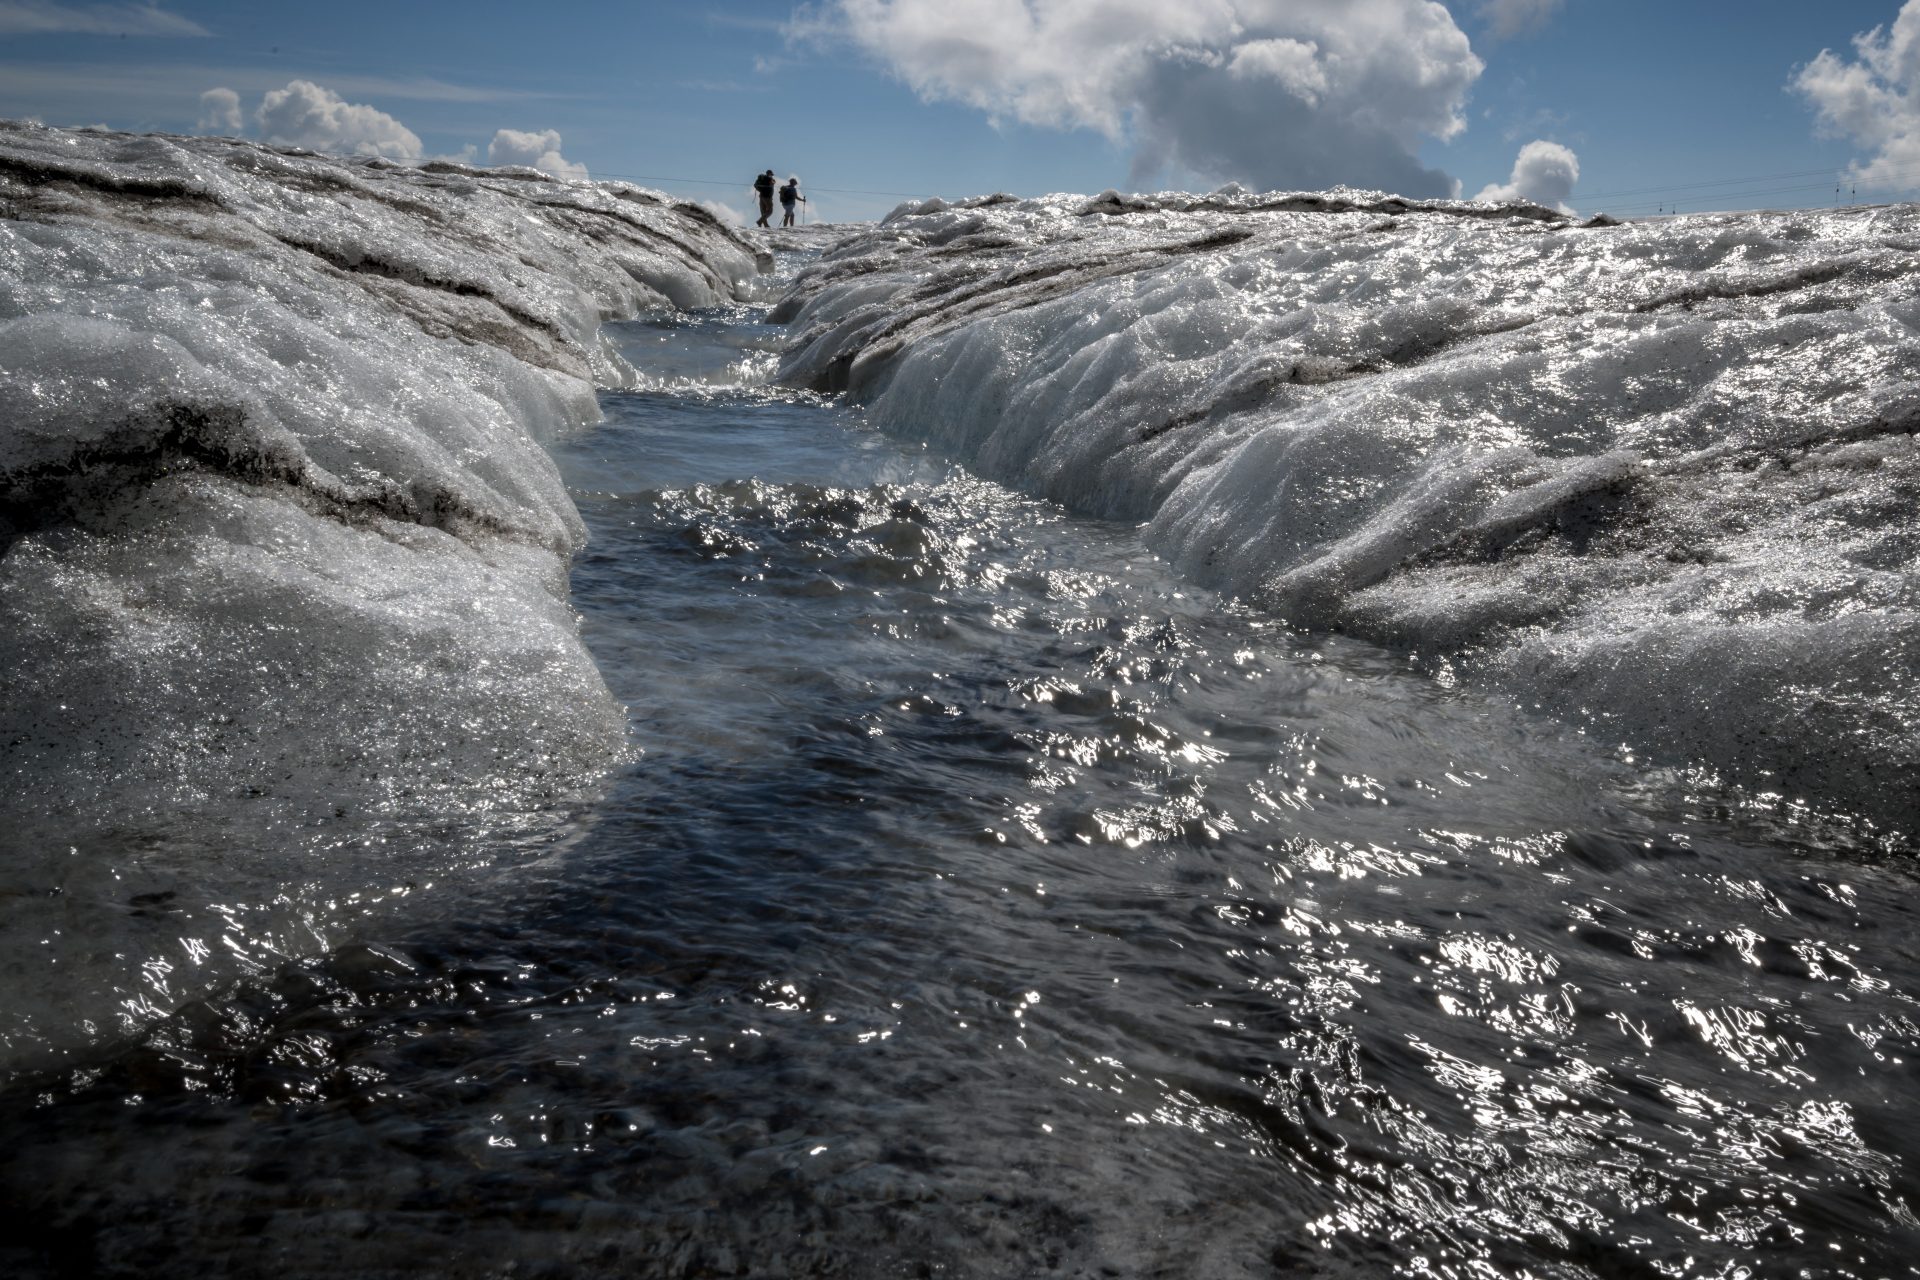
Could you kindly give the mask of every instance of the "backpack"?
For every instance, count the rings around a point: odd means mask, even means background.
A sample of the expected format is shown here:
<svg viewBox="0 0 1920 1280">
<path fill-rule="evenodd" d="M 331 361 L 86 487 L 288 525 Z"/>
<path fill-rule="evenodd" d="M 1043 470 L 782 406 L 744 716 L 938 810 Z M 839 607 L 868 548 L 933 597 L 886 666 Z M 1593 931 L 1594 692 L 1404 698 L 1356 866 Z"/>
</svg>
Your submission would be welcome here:
<svg viewBox="0 0 1920 1280">
<path fill-rule="evenodd" d="M 773 194 L 775 183 L 773 178 L 763 173 L 757 177 L 754 183 L 754 189 L 762 195 L 769 196 Z"/>
</svg>

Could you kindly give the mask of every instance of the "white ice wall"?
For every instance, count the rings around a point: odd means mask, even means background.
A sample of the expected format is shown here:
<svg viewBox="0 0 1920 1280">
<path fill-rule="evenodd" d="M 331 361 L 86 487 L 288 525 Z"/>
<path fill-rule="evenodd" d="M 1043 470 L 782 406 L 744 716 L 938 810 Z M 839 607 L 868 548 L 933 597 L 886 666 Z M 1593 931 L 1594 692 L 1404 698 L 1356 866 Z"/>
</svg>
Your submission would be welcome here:
<svg viewBox="0 0 1920 1280">
<path fill-rule="evenodd" d="M 566 183 L 528 172 L 351 162 L 225 140 L 76 133 L 0 122 L 0 1065 L 151 1015 L 225 975 L 326 936 L 363 893 L 442 875 L 449 841 L 396 833 L 510 827 L 587 784 L 626 748 L 625 720 L 578 638 L 566 573 L 584 531 L 541 441 L 598 417 L 595 387 L 632 376 L 598 332 L 602 320 L 657 306 L 707 306 L 736 298 L 756 271 L 755 250 L 706 214 L 633 186 Z M 207 926 L 214 903 L 246 924 Z"/>
<path fill-rule="evenodd" d="M 1304 626 L 1345 629 L 1406 646 L 1672 761 L 1709 764 L 1754 789 L 1858 812 L 1910 833 L 1920 817 L 1920 463 L 1912 434 L 1920 418 L 1920 214 L 1913 207 L 1705 216 L 1629 225 L 1575 225 L 1535 208 L 1402 201 L 1355 191 L 1278 197 L 1226 192 L 1213 197 L 1077 198 L 907 206 L 807 274 L 775 313 L 796 326 L 784 380 L 854 393 L 887 428 L 935 441 L 984 471 L 1096 515 L 1147 522 L 1150 541 L 1199 580 L 1249 598 Z"/>
</svg>

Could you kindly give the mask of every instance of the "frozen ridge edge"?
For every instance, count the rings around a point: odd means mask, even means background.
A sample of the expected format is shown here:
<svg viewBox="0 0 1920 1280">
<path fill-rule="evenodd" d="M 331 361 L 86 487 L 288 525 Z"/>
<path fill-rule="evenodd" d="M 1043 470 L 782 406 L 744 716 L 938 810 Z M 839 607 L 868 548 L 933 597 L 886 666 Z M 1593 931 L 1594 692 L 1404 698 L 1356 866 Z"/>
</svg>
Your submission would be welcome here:
<svg viewBox="0 0 1920 1280">
<path fill-rule="evenodd" d="M 284 786 L 385 797 L 475 785 L 545 787 L 603 764 L 624 744 L 624 721 L 576 636 L 566 603 L 566 566 L 585 532 L 540 442 L 598 417 L 595 386 L 621 386 L 635 376 L 599 333 L 601 322 L 662 305 L 696 308 L 732 300 L 763 263 L 755 248 L 703 210 L 630 185 L 565 182 L 531 172 L 327 157 L 235 141 L 0 124 L 0 643 L 10 654 L 0 756 L 12 807 L 98 825 L 114 815 Z"/>
<path fill-rule="evenodd" d="M 1538 207 L 1404 200 L 1380 192 L 1250 193 L 1231 187 L 1210 195 L 994 197 L 908 204 L 801 276 L 772 314 L 796 331 L 778 379 L 856 398 L 889 430 L 933 440 L 981 471 L 1098 516 L 1144 522 L 1150 543 L 1189 575 L 1308 627 L 1344 630 L 1410 648 L 1437 674 L 1489 682 L 1665 762 L 1702 764 L 1763 795 L 1864 816 L 1896 840 L 1920 826 L 1920 466 L 1913 434 L 1920 417 L 1920 215 L 1913 206 L 1696 216 L 1623 225 Z"/>
<path fill-rule="evenodd" d="M 538 834 L 628 750 L 626 719 L 581 641 L 568 597 L 568 565 L 585 531 L 542 441 L 598 419 L 597 389 L 636 377 L 600 333 L 601 322 L 656 307 L 703 307 L 734 300 L 763 263 L 753 246 L 702 210 L 628 184 L 565 183 L 531 171 L 347 160 L 223 139 L 133 135 L 0 122 L 0 969 L 12 975 L 0 1019 L 0 1073 L 131 1032 L 222 981 L 334 942 L 374 896 L 443 879 Z"/>
</svg>

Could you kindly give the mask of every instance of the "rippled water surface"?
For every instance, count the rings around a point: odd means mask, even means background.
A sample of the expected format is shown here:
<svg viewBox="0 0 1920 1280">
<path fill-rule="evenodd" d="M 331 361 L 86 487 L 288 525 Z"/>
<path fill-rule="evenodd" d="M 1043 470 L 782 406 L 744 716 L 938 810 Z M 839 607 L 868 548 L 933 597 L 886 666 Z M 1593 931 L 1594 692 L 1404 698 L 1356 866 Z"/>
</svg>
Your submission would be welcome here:
<svg viewBox="0 0 1920 1280">
<path fill-rule="evenodd" d="M 620 339 L 654 383 L 606 398 L 607 422 L 559 453 L 594 540 L 573 581 L 590 646 L 631 714 L 637 757 L 553 849 L 422 915 L 382 918 L 362 941 L 191 1008 L 131 1050 L 0 1096 L 5 1195 L 18 1214 L 0 1263 L 25 1274 L 1008 1276 L 1536 1275 L 1565 1276 L 1912 1275 L 1920 1244 L 1915 1202 L 1916 933 L 1911 859 L 1844 826 L 1734 798 L 1420 673 L 1409 657 L 1295 632 L 1183 586 L 1124 527 L 1075 520 L 876 433 L 836 405 L 758 386 L 780 336 L 742 312 L 624 325 Z"/>
</svg>

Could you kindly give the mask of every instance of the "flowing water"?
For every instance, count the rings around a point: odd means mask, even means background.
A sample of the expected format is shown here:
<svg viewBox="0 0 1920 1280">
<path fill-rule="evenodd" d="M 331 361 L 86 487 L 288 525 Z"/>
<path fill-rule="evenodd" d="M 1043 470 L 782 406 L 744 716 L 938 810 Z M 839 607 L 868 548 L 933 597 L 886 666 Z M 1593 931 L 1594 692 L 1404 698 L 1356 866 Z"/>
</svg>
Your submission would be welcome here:
<svg viewBox="0 0 1920 1280">
<path fill-rule="evenodd" d="M 839 404 L 762 385 L 782 335 L 744 308 L 617 327 L 648 388 L 604 395 L 605 423 L 557 450 L 593 540 L 573 574 L 588 643 L 631 715 L 635 758 L 548 851 L 414 913 L 380 916 L 361 941 L 192 1006 L 124 1052 L 0 1097 L 5 1194 L 18 1213 L 0 1262 L 19 1274 L 1121 1276 L 1385 1275 L 1685 1276 L 1913 1274 L 1919 970 L 1911 861 L 1848 827 L 1647 767 L 1548 718 L 1435 681 L 1403 655 L 1290 629 L 1183 584 L 1124 526 L 1074 519 L 873 430 Z"/>
</svg>

